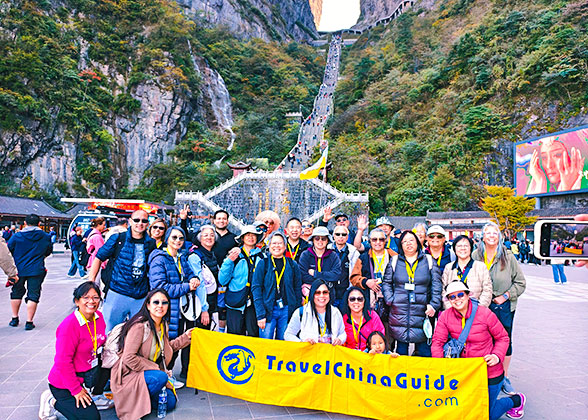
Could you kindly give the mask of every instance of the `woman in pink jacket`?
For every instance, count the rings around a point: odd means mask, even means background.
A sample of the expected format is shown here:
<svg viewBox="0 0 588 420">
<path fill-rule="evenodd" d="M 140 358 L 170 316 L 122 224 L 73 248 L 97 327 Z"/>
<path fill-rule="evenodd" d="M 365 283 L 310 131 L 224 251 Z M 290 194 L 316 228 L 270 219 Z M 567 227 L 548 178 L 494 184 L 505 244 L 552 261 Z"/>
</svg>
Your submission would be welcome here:
<svg viewBox="0 0 588 420">
<path fill-rule="evenodd" d="M 474 303 L 477 308 L 472 325 L 460 357 L 483 357 L 487 364 L 489 397 L 489 420 L 498 420 L 505 412 L 508 418 L 519 419 L 523 417 L 524 413 L 525 396 L 521 393 L 498 399 L 504 377 L 503 363 L 509 343 L 508 334 L 494 313 L 486 307 L 478 304 L 476 300 L 470 300 L 468 286 L 460 281 L 455 281 L 448 284 L 445 289 L 445 295 L 451 304 L 451 308 L 443 312 L 439 318 L 432 339 L 432 357 L 443 358 L 444 354 L 443 346 L 448 342 L 448 336 L 458 339 L 467 321 L 471 315 Z"/>
<path fill-rule="evenodd" d="M 369 309 L 369 305 L 366 305 L 366 297 L 363 290 L 354 286 L 347 290 L 342 299 L 341 306 L 343 317 L 343 321 L 347 338 L 344 346 L 348 348 L 364 351 L 366 347 L 367 339 L 372 332 L 376 330 L 385 334 L 384 326 L 376 312 Z"/>
<path fill-rule="evenodd" d="M 52 416 L 54 407 L 69 420 L 76 419 L 92 420 L 100 419 L 100 415 L 87 388 L 92 388 L 98 373 L 98 355 L 106 340 L 105 323 L 101 313 L 97 311 L 101 300 L 100 290 L 94 282 L 88 281 L 83 283 L 74 290 L 74 302 L 77 308 L 73 313 L 66 317 L 58 327 L 56 333 L 56 349 L 54 363 L 48 377 L 50 391 L 45 391 L 41 396 L 41 403 L 38 417 L 43 420 Z"/>
<path fill-rule="evenodd" d="M 87 239 L 86 246 L 89 256 L 88 263 L 86 268 L 89 270 L 96 255 L 98 251 L 105 243 L 104 238 L 102 234 L 106 229 L 106 221 L 104 217 L 99 217 L 92 220 L 90 226 L 93 228 L 89 235 Z M 101 268 L 104 269 L 106 266 L 107 260 L 102 264 Z"/>
</svg>

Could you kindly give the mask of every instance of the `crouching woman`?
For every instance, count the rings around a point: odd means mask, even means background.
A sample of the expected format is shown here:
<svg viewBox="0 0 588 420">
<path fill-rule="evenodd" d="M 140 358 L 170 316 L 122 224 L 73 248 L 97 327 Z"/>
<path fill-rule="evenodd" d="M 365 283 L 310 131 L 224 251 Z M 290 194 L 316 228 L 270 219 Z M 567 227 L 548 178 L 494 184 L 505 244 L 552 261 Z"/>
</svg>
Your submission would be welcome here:
<svg viewBox="0 0 588 420">
<path fill-rule="evenodd" d="M 158 399 L 159 394 L 165 385 L 167 392 L 167 410 L 171 411 L 176 407 L 177 399 L 166 368 L 170 361 L 174 352 L 189 345 L 191 337 L 191 329 L 173 340 L 169 340 L 169 314 L 170 297 L 164 289 L 155 289 L 149 292 L 139 312 L 128 321 L 121 330 L 119 341 L 120 357 L 111 370 L 111 388 L 113 393 L 117 415 L 121 420 L 137 420 L 157 409 Z"/>
</svg>

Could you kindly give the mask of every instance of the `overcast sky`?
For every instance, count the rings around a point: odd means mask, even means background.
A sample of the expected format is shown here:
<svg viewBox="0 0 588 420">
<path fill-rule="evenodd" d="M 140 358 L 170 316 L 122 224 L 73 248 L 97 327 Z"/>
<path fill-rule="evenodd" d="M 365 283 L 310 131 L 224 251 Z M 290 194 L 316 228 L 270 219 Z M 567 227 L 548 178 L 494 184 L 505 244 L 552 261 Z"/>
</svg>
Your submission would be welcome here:
<svg viewBox="0 0 588 420">
<path fill-rule="evenodd" d="M 360 14 L 360 0 L 323 0 L 323 7 L 321 21 L 319 26 L 319 30 L 324 31 L 333 31 L 341 29 L 347 29 L 355 24 Z"/>
</svg>

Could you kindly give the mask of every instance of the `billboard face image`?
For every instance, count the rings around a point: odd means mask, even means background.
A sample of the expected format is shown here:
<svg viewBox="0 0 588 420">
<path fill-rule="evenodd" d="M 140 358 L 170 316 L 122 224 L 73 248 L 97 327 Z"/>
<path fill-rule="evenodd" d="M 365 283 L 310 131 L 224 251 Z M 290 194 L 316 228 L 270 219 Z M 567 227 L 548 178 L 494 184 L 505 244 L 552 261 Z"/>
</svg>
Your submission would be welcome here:
<svg viewBox="0 0 588 420">
<path fill-rule="evenodd" d="M 588 191 L 588 125 L 564 132 L 556 133 L 528 141 L 515 144 L 515 183 L 517 195 L 535 195 L 554 194 L 570 192 Z"/>
</svg>

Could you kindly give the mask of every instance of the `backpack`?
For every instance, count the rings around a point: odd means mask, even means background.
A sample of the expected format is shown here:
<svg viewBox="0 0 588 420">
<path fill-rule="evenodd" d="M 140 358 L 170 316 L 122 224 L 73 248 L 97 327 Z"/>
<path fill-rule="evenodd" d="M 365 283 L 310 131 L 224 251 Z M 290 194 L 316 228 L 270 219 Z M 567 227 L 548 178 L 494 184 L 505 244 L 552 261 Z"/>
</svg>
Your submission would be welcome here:
<svg viewBox="0 0 588 420">
<path fill-rule="evenodd" d="M 123 247 L 126 240 L 126 236 L 127 232 L 120 232 L 116 238 L 116 242 L 112 256 L 110 257 L 106 266 L 101 272 L 101 279 L 104 284 L 104 289 L 103 291 L 106 296 L 109 289 L 110 282 L 112 278 L 114 263 Z"/>
<path fill-rule="evenodd" d="M 247 282 L 246 287 L 238 291 L 231 291 L 227 286 L 227 290 L 225 293 L 225 303 L 229 306 L 233 308 L 239 308 L 247 304 L 247 302 L 250 296 L 251 285 L 250 282 Z M 254 258 L 254 268 L 258 257 L 266 261 L 263 253 L 258 253 L 253 256 Z M 263 279 L 267 273 L 269 264 L 264 263 L 264 272 Z M 235 267 L 238 262 L 242 259 L 240 255 L 234 263 Z"/>
<path fill-rule="evenodd" d="M 89 261 L 90 255 L 90 253 L 87 248 L 87 243 L 86 246 L 83 246 L 80 252 L 78 259 L 79 262 L 82 267 L 86 268 Z M 88 236 L 88 240 L 93 236 L 97 234 L 98 233 L 94 233 Z"/>
<path fill-rule="evenodd" d="M 119 340 L 122 329 L 126 321 L 116 325 L 111 331 L 108 336 L 106 341 L 103 347 L 102 355 L 101 359 L 103 368 L 112 368 L 119 358 Z"/>
</svg>

